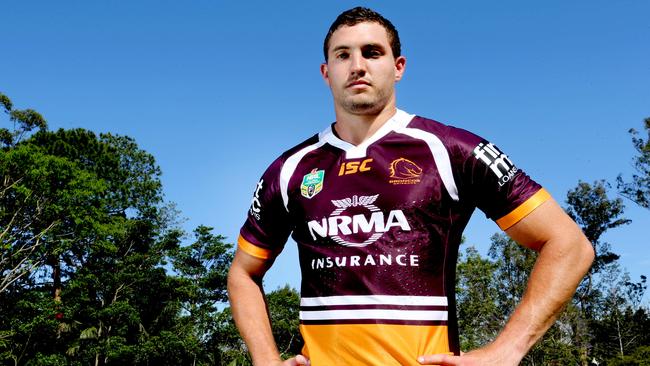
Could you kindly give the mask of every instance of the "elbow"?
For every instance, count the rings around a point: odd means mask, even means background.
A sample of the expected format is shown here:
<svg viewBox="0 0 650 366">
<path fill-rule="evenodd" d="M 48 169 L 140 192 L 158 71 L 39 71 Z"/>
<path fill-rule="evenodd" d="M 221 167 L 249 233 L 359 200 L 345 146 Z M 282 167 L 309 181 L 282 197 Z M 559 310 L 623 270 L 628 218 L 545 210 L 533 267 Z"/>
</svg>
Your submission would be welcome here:
<svg viewBox="0 0 650 366">
<path fill-rule="evenodd" d="M 595 251 L 593 246 L 589 240 L 581 233 L 580 234 L 576 241 L 575 250 L 576 255 L 575 260 L 576 267 L 581 269 L 585 275 L 590 269 L 595 259 Z"/>
<path fill-rule="evenodd" d="M 593 263 L 595 259 L 595 250 L 591 242 L 585 237 L 584 238 L 583 243 L 584 259 L 587 264 L 587 267 L 590 268 Z"/>
<path fill-rule="evenodd" d="M 228 298 L 231 303 L 231 307 L 232 305 L 232 300 L 233 294 L 236 290 L 237 284 L 237 279 L 236 270 L 232 264 L 228 271 L 227 278 L 227 288 Z"/>
<path fill-rule="evenodd" d="M 227 287 L 228 297 L 232 306 L 232 299 L 236 297 L 239 292 L 238 290 L 242 288 L 246 283 L 251 281 L 251 277 L 238 262 L 236 259 L 231 265 L 227 275 Z"/>
<path fill-rule="evenodd" d="M 249 264 L 244 260 L 236 255 L 229 269 L 227 276 L 227 290 L 229 299 L 232 306 L 232 299 L 237 297 L 241 290 L 253 286 L 262 287 L 263 272 L 259 273 L 258 268 L 251 268 Z"/>
</svg>

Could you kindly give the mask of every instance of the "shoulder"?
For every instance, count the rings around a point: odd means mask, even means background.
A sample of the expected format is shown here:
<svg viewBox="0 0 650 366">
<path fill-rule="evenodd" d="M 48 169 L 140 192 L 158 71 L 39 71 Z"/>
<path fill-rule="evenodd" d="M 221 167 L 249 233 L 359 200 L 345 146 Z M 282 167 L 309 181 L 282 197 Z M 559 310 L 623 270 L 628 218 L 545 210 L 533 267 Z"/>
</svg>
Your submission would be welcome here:
<svg viewBox="0 0 650 366">
<path fill-rule="evenodd" d="M 318 144 L 320 139 L 319 134 L 315 134 L 289 149 L 285 151 L 280 155 L 279 159 L 283 159 L 286 160 L 302 151 L 307 148 L 314 146 Z"/>
<path fill-rule="evenodd" d="M 287 162 L 292 160 L 306 151 L 318 145 L 319 141 L 319 134 L 315 134 L 296 145 L 286 150 L 271 163 L 268 167 L 266 171 L 265 175 L 273 174 L 278 175 Z"/>
<path fill-rule="evenodd" d="M 459 157 L 468 155 L 483 142 L 486 141 L 483 138 L 467 130 L 432 119 L 427 118 L 415 115 L 406 128 L 417 130 L 423 135 L 432 136 L 443 145 L 450 155 Z"/>
<path fill-rule="evenodd" d="M 411 128 L 415 128 L 435 135 L 446 143 L 453 144 L 475 144 L 481 141 L 483 139 L 475 134 L 467 130 L 432 119 L 427 118 L 415 115 L 407 127 Z"/>
</svg>

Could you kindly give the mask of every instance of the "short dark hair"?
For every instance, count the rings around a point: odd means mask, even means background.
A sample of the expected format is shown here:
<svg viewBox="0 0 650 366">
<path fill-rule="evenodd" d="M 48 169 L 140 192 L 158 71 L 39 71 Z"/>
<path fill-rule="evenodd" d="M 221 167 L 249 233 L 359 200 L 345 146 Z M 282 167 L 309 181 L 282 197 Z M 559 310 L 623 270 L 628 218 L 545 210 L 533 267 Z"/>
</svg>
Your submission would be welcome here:
<svg viewBox="0 0 650 366">
<path fill-rule="evenodd" d="M 340 14 L 332 24 L 329 29 L 324 41 L 323 50 L 326 63 L 328 60 L 328 54 L 329 42 L 332 35 L 340 26 L 353 26 L 363 22 L 374 22 L 384 27 L 387 33 L 393 56 L 396 58 L 401 55 L 401 47 L 398 32 L 391 22 L 380 14 L 368 8 L 362 7 L 355 7 Z"/>
</svg>

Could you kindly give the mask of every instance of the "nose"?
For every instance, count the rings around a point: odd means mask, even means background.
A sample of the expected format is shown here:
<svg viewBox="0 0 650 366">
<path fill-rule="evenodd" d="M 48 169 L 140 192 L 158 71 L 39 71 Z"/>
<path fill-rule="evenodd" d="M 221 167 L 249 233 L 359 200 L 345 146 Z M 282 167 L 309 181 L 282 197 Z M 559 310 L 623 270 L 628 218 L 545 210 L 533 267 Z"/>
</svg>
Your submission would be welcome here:
<svg viewBox="0 0 650 366">
<path fill-rule="evenodd" d="M 366 71 L 366 61 L 364 57 L 359 53 L 356 52 L 351 55 L 350 72 L 353 75 L 361 76 L 365 75 Z"/>
</svg>

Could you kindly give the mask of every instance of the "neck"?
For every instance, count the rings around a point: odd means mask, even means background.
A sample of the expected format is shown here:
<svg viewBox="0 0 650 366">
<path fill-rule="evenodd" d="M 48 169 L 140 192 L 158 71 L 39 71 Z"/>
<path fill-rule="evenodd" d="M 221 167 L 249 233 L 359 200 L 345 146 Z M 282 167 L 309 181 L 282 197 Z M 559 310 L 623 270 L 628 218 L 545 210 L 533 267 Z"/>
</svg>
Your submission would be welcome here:
<svg viewBox="0 0 650 366">
<path fill-rule="evenodd" d="M 369 138 L 387 122 L 391 118 L 396 114 L 396 108 L 394 103 L 390 103 L 377 114 L 352 114 L 337 107 L 336 110 L 336 122 L 334 126 L 336 132 L 341 139 L 354 145 L 358 145 Z"/>
</svg>

